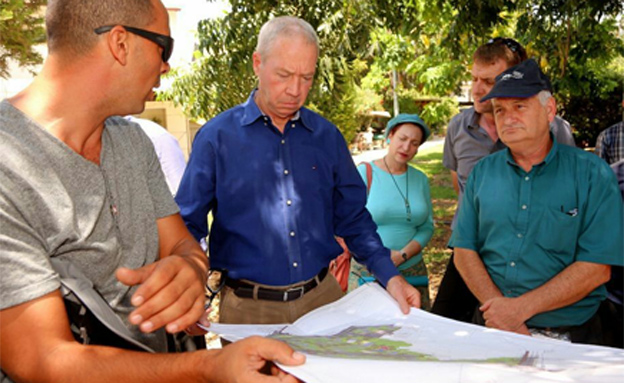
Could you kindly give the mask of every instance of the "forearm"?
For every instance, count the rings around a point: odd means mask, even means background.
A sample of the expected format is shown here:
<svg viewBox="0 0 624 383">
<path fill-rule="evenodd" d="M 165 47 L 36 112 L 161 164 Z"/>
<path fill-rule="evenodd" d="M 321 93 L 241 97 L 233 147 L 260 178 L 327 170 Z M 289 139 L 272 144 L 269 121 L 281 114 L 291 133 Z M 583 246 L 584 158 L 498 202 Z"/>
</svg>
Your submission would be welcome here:
<svg viewBox="0 0 624 383">
<path fill-rule="evenodd" d="M 494 283 L 488 273 L 479 255 L 474 251 L 468 249 L 458 248 L 454 248 L 454 264 L 468 287 L 481 303 L 493 298 L 503 296 L 499 289 Z"/>
<path fill-rule="evenodd" d="M 453 171 L 451 171 L 452 181 L 453 187 L 457 194 L 459 195 L 459 184 L 457 172 Z"/>
<path fill-rule="evenodd" d="M 410 258 L 418 254 L 422 251 L 422 247 L 420 243 L 417 241 L 413 240 L 409 242 L 408 243 L 401 251 L 407 254 L 408 258 Z"/>
<path fill-rule="evenodd" d="M 193 382 L 211 382 L 209 372 L 213 367 L 214 362 L 210 356 L 217 351 L 204 350 L 192 353 L 176 354 L 151 354 L 98 346 L 85 346 L 71 342 L 59 347 L 50 353 L 43 365 L 48 367 L 44 369 L 39 369 L 41 374 L 34 373 L 40 376 L 32 376 L 28 381 L 79 383 L 87 380 L 94 383 L 123 382 L 151 383 L 188 381 Z"/>
<path fill-rule="evenodd" d="M 421 244 L 417 241 L 411 240 L 406 246 L 401 249 L 397 250 L 393 250 L 391 253 L 391 258 L 393 262 L 397 266 L 409 259 L 419 254 L 422 250 Z M 402 254 L 406 254 L 407 260 L 403 258 Z"/>
<path fill-rule="evenodd" d="M 65 311 L 65 307 L 60 291 L 56 290 L 37 299 L 1 311 L 0 330 L 2 334 L 0 341 L 2 354 L 1 367 L 15 382 L 145 382 L 208 381 L 199 374 L 205 373 L 204 369 L 198 368 L 206 357 L 203 353 L 178 355 L 145 353 L 101 346 L 83 345 L 75 341 L 70 331 L 70 327 Z"/>
<path fill-rule="evenodd" d="M 172 249 L 171 254 L 175 254 L 184 257 L 190 261 L 200 272 L 201 270 L 201 275 L 207 277 L 207 274 L 210 268 L 209 259 L 201 248 L 198 242 L 191 238 L 186 238 L 182 240 Z"/>
<path fill-rule="evenodd" d="M 205 284 L 209 267 L 209 262 L 206 255 L 198 243 L 188 230 L 179 214 L 174 215 L 157 220 L 157 224 L 159 233 L 159 254 L 161 259 L 173 255 L 180 256 L 189 262 L 197 272 L 201 278 L 203 284 Z"/>
<path fill-rule="evenodd" d="M 576 261 L 543 285 L 522 295 L 518 299 L 522 301 L 522 307 L 524 307 L 526 319 L 530 318 L 537 314 L 568 306 L 577 302 L 585 297 L 595 289 L 609 280 L 611 267 L 607 265 Z"/>
</svg>

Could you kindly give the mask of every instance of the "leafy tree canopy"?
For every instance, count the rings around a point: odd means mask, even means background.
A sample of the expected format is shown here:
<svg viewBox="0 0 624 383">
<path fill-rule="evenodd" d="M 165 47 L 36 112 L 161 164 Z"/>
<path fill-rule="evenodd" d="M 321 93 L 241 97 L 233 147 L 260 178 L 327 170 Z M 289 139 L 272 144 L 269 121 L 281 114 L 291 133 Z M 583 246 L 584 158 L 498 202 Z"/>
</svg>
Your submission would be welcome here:
<svg viewBox="0 0 624 383">
<path fill-rule="evenodd" d="M 616 65 L 624 55 L 623 26 L 616 16 L 622 14 L 624 4 L 619 0 L 358 0 L 347 1 L 325 0 L 257 1 L 231 0 L 231 12 L 221 19 L 200 21 L 198 30 L 200 45 L 192 70 L 177 76 L 172 90 L 163 96 L 184 105 L 191 117 L 207 119 L 245 100 L 255 83 L 251 62 L 259 29 L 264 22 L 277 15 L 294 15 L 304 18 L 316 29 L 322 43 L 315 83 L 307 104 L 335 123 L 349 139 L 366 124 L 368 112 L 381 109 L 392 111 L 392 72 L 396 71 L 399 81 L 395 89 L 402 112 L 418 112 L 435 130 L 443 127 L 458 108 L 452 96 L 458 92 L 462 83 L 467 81 L 472 54 L 477 47 L 495 36 L 513 37 L 526 46 L 530 56 L 535 57 L 552 79 L 561 112 L 576 128 L 577 138 L 592 144 L 598 132 L 619 117 L 618 109 L 624 78 L 621 64 Z"/>
<path fill-rule="evenodd" d="M 42 7 L 48 2 L 45 0 L 0 0 L 0 77 L 4 78 L 8 78 L 8 64 L 10 59 L 23 67 L 29 67 L 42 63 L 42 56 L 35 51 L 32 47 L 45 41 L 45 31 L 43 25 L 43 18 Z"/>
</svg>

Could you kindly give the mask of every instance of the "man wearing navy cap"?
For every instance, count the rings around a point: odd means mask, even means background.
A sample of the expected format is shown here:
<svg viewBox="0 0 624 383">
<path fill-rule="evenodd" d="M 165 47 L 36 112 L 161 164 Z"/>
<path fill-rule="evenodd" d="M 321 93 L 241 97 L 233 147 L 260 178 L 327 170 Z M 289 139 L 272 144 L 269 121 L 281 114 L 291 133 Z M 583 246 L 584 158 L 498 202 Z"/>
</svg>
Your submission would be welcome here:
<svg viewBox="0 0 624 383">
<path fill-rule="evenodd" d="M 555 101 L 550 93 L 548 80 L 534 60 L 528 60 L 497 75 L 493 89 L 482 100 L 492 99 L 493 109 L 498 135 L 508 148 L 485 158 L 476 165 L 467 181 L 456 227 L 449 243 L 455 250 L 455 265 L 471 290 L 481 303 L 473 321 L 495 328 L 525 334 L 538 334 L 579 343 L 603 344 L 600 319 L 597 312 L 606 295 L 605 283 L 609 280 L 612 265 L 622 265 L 622 204 L 614 175 L 605 163 L 595 156 L 576 148 L 559 145 L 549 130 L 549 122 L 553 120 L 556 109 Z"/>
<path fill-rule="evenodd" d="M 454 187 L 458 195 L 458 205 L 460 205 L 466 182 L 471 171 L 478 161 L 490 154 L 507 148 L 499 138 L 496 129 L 490 100 L 485 101 L 481 99 L 487 95 L 494 85 L 496 76 L 508 68 L 527 60 L 527 54 L 523 46 L 513 39 L 497 37 L 480 46 L 473 54 L 473 64 L 471 69 L 472 81 L 471 95 L 473 100 L 473 106 L 463 110 L 451 119 L 448 125 L 445 139 L 443 165 L 451 171 Z M 454 266 L 452 255 L 432 308 L 433 313 L 450 318 L 470 322 L 472 314 L 472 308 L 476 303 L 476 299 L 471 295 Z M 575 146 L 569 123 L 556 115 L 549 126 L 559 144 Z M 451 228 L 455 227 L 457 215 L 455 214 Z"/>
</svg>

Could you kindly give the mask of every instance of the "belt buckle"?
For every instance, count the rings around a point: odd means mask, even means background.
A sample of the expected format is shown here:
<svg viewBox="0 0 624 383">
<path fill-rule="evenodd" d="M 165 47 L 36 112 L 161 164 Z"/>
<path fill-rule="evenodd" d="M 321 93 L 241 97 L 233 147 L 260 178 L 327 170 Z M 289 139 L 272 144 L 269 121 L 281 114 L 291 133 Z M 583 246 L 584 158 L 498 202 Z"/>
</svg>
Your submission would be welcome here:
<svg viewBox="0 0 624 383">
<path fill-rule="evenodd" d="M 304 295 L 305 291 L 304 286 L 300 286 L 295 288 L 294 288 L 284 291 L 283 297 L 283 301 L 286 302 L 288 301 L 288 294 L 291 292 L 301 291 L 299 292 L 301 293 L 298 298 L 302 297 Z"/>
</svg>

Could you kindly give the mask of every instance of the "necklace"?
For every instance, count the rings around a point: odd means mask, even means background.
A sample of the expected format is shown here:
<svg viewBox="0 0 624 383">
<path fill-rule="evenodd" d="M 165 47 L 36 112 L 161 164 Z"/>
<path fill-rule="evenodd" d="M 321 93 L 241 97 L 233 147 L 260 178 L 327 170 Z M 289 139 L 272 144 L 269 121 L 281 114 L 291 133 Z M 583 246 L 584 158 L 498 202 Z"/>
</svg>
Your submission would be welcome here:
<svg viewBox="0 0 624 383">
<path fill-rule="evenodd" d="M 384 155 L 383 160 L 383 162 L 391 177 L 394 183 L 396 188 L 400 194 L 404 201 L 406 210 L 407 220 L 409 222 L 411 222 L 411 208 L 408 200 L 409 190 L 408 188 L 409 184 L 408 179 L 409 169 L 410 168 L 406 169 L 406 191 L 405 195 L 403 194 L 398 185 L 392 172 L 388 166 L 386 162 L 386 159 Z"/>
</svg>

